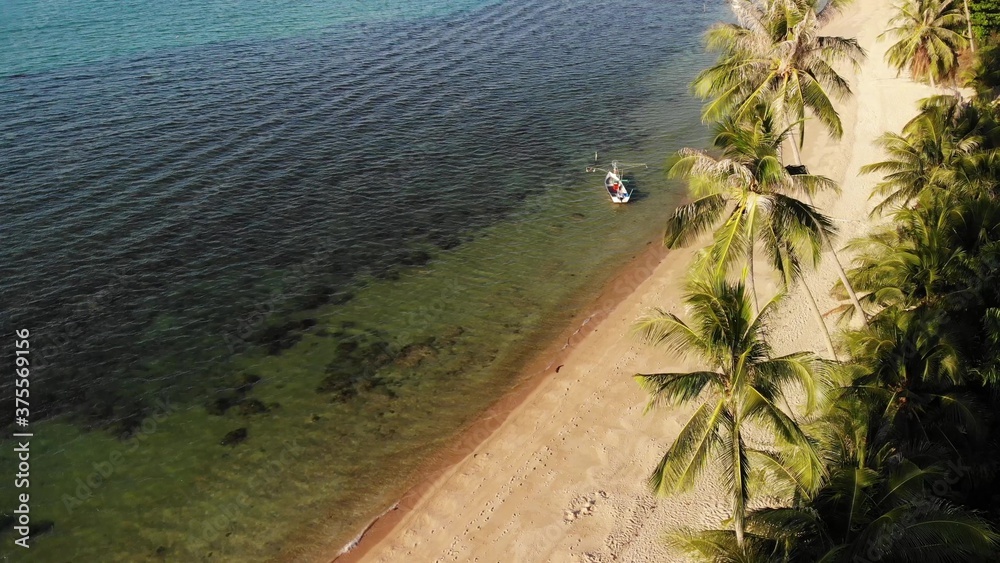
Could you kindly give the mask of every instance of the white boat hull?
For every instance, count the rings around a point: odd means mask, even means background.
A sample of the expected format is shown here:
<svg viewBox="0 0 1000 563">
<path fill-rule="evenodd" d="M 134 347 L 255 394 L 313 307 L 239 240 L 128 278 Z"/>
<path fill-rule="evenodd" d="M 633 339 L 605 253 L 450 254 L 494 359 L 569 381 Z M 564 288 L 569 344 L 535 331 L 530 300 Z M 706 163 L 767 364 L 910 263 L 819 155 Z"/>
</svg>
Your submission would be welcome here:
<svg viewBox="0 0 1000 563">
<path fill-rule="evenodd" d="M 631 196 L 631 192 L 627 191 L 621 178 L 613 172 L 608 172 L 608 173 L 605 179 L 605 185 L 612 202 L 620 204 L 628 203 Z"/>
</svg>

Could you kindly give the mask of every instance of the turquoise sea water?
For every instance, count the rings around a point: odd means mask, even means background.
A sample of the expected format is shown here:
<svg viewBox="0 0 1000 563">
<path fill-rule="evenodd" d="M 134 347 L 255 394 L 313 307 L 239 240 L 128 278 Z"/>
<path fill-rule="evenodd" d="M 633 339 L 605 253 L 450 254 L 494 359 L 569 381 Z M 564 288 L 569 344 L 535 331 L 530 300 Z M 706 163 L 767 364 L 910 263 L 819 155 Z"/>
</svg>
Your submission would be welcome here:
<svg viewBox="0 0 1000 563">
<path fill-rule="evenodd" d="M 373 25 L 440 16 L 473 9 L 492 3 L 497 0 L 356 0 L 276 2 L 264 0 L 180 0 L 172 2 L 149 0 L 5 0 L 0 6 L 0 76 L 38 72 L 67 65 L 93 63 L 116 57 L 133 56 L 184 47 L 251 39 L 270 39 L 306 36 L 338 26 L 340 33 L 358 31 L 357 26 Z"/>
<path fill-rule="evenodd" d="M 414 481 L 416 468 L 447 445 L 459 429 L 518 381 L 521 366 L 561 330 L 611 273 L 653 237 L 678 196 L 661 169 L 667 155 L 681 146 L 704 144 L 705 133 L 686 85 L 706 61 L 698 37 L 709 24 L 724 16 L 725 6 L 700 1 L 616 0 L 611 2 L 511 0 L 484 2 L 16 2 L 0 3 L 0 334 L 26 327 L 32 331 L 32 522 L 37 526 L 30 558 L 11 546 L 14 488 L 0 484 L 0 540 L 11 561 L 239 561 L 304 560 L 343 544 Z M 602 158 L 650 163 L 632 170 L 639 191 L 629 206 L 612 206 L 598 176 L 583 173 L 597 151 Z M 12 468 L 11 420 L 1 420 L 0 469 Z M 13 403 L 10 377 L 0 381 L 0 402 Z M 4 366 L 13 362 L 10 341 L 2 342 Z"/>
</svg>

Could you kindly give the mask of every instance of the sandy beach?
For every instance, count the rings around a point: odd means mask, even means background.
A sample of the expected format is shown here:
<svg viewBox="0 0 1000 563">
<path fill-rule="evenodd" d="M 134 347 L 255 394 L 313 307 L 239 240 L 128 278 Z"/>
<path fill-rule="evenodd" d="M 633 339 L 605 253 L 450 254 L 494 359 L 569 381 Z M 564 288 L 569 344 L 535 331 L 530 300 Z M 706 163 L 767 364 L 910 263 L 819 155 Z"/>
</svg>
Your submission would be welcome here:
<svg viewBox="0 0 1000 563">
<path fill-rule="evenodd" d="M 718 526 L 729 514 L 729 505 L 709 475 L 690 493 L 666 498 L 655 497 L 646 486 L 646 478 L 689 415 L 685 409 L 662 410 L 643 415 L 647 397 L 632 379 L 634 373 L 690 370 L 696 367 L 640 342 L 630 331 L 634 321 L 655 306 L 683 315 L 680 297 L 692 252 L 647 252 L 653 259 L 637 274 L 635 287 L 585 328 L 532 391 L 470 453 L 421 490 L 414 501 L 364 538 L 356 549 L 336 561 L 396 562 L 467 561 L 498 562 L 522 561 L 579 562 L 632 561 L 685 561 L 664 544 L 664 535 L 681 527 Z M 809 127 L 802 159 L 813 173 L 825 175 L 840 183 L 842 194 L 825 196 L 815 203 L 836 220 L 839 246 L 870 228 L 867 216 L 874 203 L 867 198 L 877 178 L 858 175 L 859 168 L 881 156 L 873 141 L 884 131 L 896 131 L 916 113 L 916 101 L 935 92 L 896 74 L 882 59 L 888 43 L 877 41 L 892 14 L 891 0 L 859 1 L 826 24 L 826 34 L 857 38 L 869 55 L 860 72 L 847 71 L 855 96 L 839 105 L 845 133 L 839 142 L 825 137 L 818 126 Z M 825 356 L 825 347 L 800 289 L 785 299 L 771 323 L 771 341 L 779 354 L 809 349 Z M 828 252 L 820 268 L 805 277 L 825 312 L 841 305 L 828 294 L 837 277 Z M 766 280 L 757 284 L 762 294 L 774 289 Z"/>
</svg>

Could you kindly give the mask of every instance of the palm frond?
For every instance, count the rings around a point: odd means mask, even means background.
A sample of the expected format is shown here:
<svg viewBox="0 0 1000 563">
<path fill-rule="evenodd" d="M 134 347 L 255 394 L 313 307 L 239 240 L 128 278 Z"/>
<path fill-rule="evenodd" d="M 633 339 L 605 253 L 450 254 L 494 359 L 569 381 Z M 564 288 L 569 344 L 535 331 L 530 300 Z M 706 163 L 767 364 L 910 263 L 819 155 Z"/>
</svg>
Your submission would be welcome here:
<svg viewBox="0 0 1000 563">
<path fill-rule="evenodd" d="M 649 484 L 653 490 L 662 495 L 688 490 L 692 486 L 722 445 L 722 438 L 720 428 L 730 416 L 725 407 L 725 400 L 717 399 L 705 403 L 699 407 L 688 421 L 655 469 L 649 479 Z"/>
<path fill-rule="evenodd" d="M 723 376 L 715 372 L 705 371 L 678 373 L 636 374 L 635 378 L 643 390 L 650 394 L 650 401 L 646 410 L 648 411 L 655 407 L 673 404 L 682 404 L 696 398 L 712 383 L 718 391 L 719 383 Z"/>
</svg>

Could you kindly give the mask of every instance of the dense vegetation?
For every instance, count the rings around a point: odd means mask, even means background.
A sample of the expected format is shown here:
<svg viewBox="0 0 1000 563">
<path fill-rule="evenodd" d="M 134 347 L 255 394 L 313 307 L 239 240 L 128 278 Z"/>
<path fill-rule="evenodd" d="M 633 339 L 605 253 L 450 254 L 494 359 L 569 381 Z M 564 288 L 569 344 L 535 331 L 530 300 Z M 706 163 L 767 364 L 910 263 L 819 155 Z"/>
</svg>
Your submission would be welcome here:
<svg viewBox="0 0 1000 563">
<path fill-rule="evenodd" d="M 698 559 L 717 562 L 959 562 L 1000 560 L 1000 392 L 1000 114 L 996 102 L 996 48 L 986 41 L 974 55 L 962 0 L 909 0 L 900 5 L 886 61 L 915 79 L 939 85 L 966 77 L 977 94 L 972 100 L 943 93 L 922 101 L 915 117 L 899 133 L 889 132 L 878 140 L 887 157 L 862 171 L 879 177 L 874 214 L 892 219 L 866 236 L 846 244 L 853 261 L 832 290 L 846 301 L 836 330 L 830 330 L 808 287 L 804 288 L 827 344 L 828 358 L 804 352 L 776 357 L 767 341 L 767 324 L 776 304 L 831 247 L 835 232 L 830 220 L 812 204 L 812 194 L 838 188 L 831 180 L 806 173 L 798 154 L 808 114 L 836 137 L 843 131 L 834 105 L 852 93 L 835 69 L 858 64 L 865 55 L 855 40 L 821 36 L 814 0 L 735 0 L 736 24 L 719 24 L 708 36 L 709 48 L 719 53 L 718 63 L 696 79 L 695 92 L 707 99 L 705 116 L 718 130 L 713 151 L 681 150 L 671 173 L 688 180 L 692 202 L 678 209 L 667 225 L 665 243 L 674 248 L 714 231 L 693 272 L 686 301 L 687 320 L 661 311 L 639 322 L 645 339 L 699 360 L 704 371 L 637 375 L 640 384 L 651 394 L 650 407 L 691 403 L 697 408 L 649 478 L 656 492 L 668 494 L 690 488 L 712 464 L 733 506 L 727 529 L 678 532 L 670 541 Z M 773 299 L 759 304 L 751 261 L 755 252 L 763 254 L 786 288 Z M 972 1 L 973 23 L 993 5 L 1000 2 Z M 786 501 L 762 507 L 763 494 Z M 783 147 L 793 148 L 794 162 L 783 161 Z M 801 396 L 801 409 L 789 406 Z"/>
<path fill-rule="evenodd" d="M 984 38 L 994 33 L 1000 32 L 1000 0 L 968 0 L 971 22 L 977 36 Z"/>
</svg>

